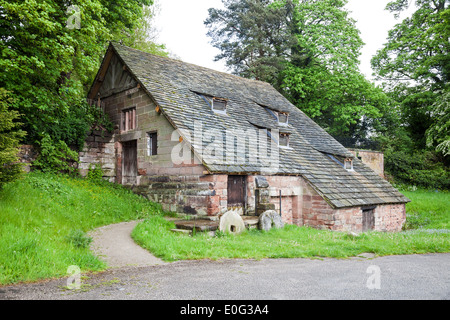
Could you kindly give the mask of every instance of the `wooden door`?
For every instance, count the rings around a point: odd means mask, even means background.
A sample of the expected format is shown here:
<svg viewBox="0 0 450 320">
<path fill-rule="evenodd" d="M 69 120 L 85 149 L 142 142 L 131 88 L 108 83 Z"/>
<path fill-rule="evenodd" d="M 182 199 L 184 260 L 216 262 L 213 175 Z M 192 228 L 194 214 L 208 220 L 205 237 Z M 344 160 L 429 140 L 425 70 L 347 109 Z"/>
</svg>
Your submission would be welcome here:
<svg viewBox="0 0 450 320">
<path fill-rule="evenodd" d="M 245 195 L 246 189 L 246 176 L 238 176 L 228 175 L 228 181 L 227 194 L 228 202 L 227 207 L 241 207 L 245 210 L 246 199 Z"/>
<path fill-rule="evenodd" d="M 123 142 L 123 153 L 122 157 L 123 165 L 122 176 L 123 174 L 123 184 L 136 184 L 137 168 L 137 140 Z"/>
<path fill-rule="evenodd" d="M 364 232 L 369 231 L 374 229 L 375 224 L 375 220 L 374 209 L 363 209 L 362 214 L 362 231 Z"/>
</svg>

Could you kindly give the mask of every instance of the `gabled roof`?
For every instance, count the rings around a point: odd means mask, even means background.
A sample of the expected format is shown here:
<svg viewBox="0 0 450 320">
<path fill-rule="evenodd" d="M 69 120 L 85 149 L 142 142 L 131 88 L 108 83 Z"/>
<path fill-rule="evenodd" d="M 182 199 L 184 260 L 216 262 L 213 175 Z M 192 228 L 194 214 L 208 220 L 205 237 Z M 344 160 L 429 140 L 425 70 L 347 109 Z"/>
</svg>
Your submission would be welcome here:
<svg viewBox="0 0 450 320">
<path fill-rule="evenodd" d="M 98 76 L 91 89 L 90 96 L 94 96 L 99 87 L 98 82 L 99 75 L 105 74 L 112 53 L 116 53 L 136 80 L 152 98 L 175 128 L 182 132 L 186 141 L 190 143 L 195 153 L 199 156 L 199 150 L 211 145 L 211 141 L 204 141 L 200 146 L 193 138 L 195 121 L 201 122 L 203 131 L 214 130 L 221 132 L 234 132 L 239 136 L 244 130 L 263 128 L 276 129 L 290 134 L 289 141 L 290 148 L 277 148 L 279 152 L 279 160 L 276 174 L 285 175 L 302 175 L 318 193 L 334 208 L 408 202 L 409 200 L 357 158 L 353 159 L 353 171 L 349 172 L 333 159 L 338 157 L 353 158 L 353 154 L 339 143 L 300 110 L 293 105 L 268 83 L 243 78 L 172 59 L 157 56 L 116 44 L 110 44 Z M 204 154 L 200 157 L 205 167 L 212 173 L 243 174 L 256 174 L 264 172 L 264 166 L 254 162 L 245 161 L 249 155 L 235 148 L 235 159 L 243 159 L 238 163 L 218 162 Z M 226 115 L 214 113 L 205 97 L 218 97 L 227 99 L 227 110 Z M 280 125 L 272 114 L 277 111 L 289 113 L 288 125 Z"/>
</svg>

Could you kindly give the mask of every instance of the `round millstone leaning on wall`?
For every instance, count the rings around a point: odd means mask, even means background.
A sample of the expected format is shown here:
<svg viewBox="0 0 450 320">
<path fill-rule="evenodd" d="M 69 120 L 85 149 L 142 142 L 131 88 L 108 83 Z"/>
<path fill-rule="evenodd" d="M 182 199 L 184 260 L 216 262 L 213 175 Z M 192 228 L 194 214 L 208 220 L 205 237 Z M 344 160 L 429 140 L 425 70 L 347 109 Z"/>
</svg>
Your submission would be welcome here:
<svg viewBox="0 0 450 320">
<path fill-rule="evenodd" d="M 259 229 L 263 230 L 268 231 L 273 228 L 283 228 L 284 224 L 281 217 L 276 211 L 272 210 L 268 210 L 266 211 L 260 215 L 259 220 Z"/>
<path fill-rule="evenodd" d="M 219 230 L 225 233 L 238 234 L 242 233 L 245 229 L 245 224 L 242 218 L 237 211 L 233 210 L 227 212 L 221 216 L 219 224 Z"/>
</svg>

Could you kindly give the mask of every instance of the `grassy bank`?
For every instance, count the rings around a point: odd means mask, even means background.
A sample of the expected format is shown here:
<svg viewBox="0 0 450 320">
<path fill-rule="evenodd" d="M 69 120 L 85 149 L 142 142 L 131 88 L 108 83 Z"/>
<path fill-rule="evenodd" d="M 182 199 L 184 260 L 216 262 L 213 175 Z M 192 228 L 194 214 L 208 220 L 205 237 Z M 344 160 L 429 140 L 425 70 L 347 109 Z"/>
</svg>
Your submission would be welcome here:
<svg viewBox="0 0 450 320">
<path fill-rule="evenodd" d="M 449 192 L 418 189 L 414 191 L 408 190 L 403 190 L 402 193 L 413 201 L 407 204 L 407 218 L 406 229 L 418 229 L 422 228 L 429 229 L 450 229 L 450 192 Z"/>
<path fill-rule="evenodd" d="M 208 258 L 212 259 L 229 258 L 282 258 L 305 257 L 327 257 L 344 258 L 366 252 L 374 253 L 380 256 L 387 255 L 445 252 L 450 252 L 450 235 L 447 231 L 450 227 L 448 206 L 450 198 L 448 192 L 418 191 L 404 192 L 412 201 L 407 207 L 407 225 L 408 231 L 399 233 L 391 233 L 371 232 L 362 234 L 356 238 L 345 233 L 326 231 L 320 231 L 312 228 L 287 225 L 283 229 L 266 232 L 258 230 L 250 230 L 239 236 L 232 236 L 228 235 L 212 238 L 203 233 L 192 237 L 170 232 L 174 225 L 160 217 L 152 217 L 137 226 L 132 235 L 135 241 L 161 258 L 170 261 L 182 259 L 201 259 Z M 432 229 L 447 229 L 445 230 L 430 230 Z"/>
<path fill-rule="evenodd" d="M 64 176 L 56 176 L 39 173 L 28 174 L 25 179 L 6 185 L 4 189 L 0 191 L 0 284 L 7 284 L 24 281 L 30 281 L 67 275 L 67 268 L 72 265 L 77 265 L 81 268 L 82 272 L 104 270 L 105 264 L 95 257 L 88 248 L 91 240 L 86 234 L 86 232 L 100 226 L 129 220 L 145 218 L 154 213 L 159 213 L 161 208 L 135 195 L 123 188 L 107 183 L 96 184 L 84 179 L 75 179 Z"/>
</svg>

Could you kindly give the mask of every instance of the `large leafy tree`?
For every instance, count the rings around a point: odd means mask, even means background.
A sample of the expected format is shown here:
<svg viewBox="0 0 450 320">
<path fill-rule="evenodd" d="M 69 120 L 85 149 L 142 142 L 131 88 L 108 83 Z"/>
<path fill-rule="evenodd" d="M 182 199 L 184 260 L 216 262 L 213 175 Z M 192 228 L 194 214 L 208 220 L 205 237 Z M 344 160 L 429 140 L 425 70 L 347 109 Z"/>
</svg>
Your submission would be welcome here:
<svg viewBox="0 0 450 320">
<path fill-rule="evenodd" d="M 121 40 L 122 44 L 142 51 L 161 56 L 170 56 L 164 44 L 160 44 L 156 42 L 157 35 L 157 31 L 154 26 L 154 20 L 158 7 L 156 3 L 152 5 L 143 7 L 143 15 L 136 22 L 134 29 L 130 31 L 125 30 L 121 30 L 119 35 L 113 37 Z"/>
<path fill-rule="evenodd" d="M 209 29 L 208 35 L 211 39 L 213 45 L 221 51 L 215 60 L 224 60 L 233 73 L 249 78 L 276 83 L 280 72 L 283 68 L 283 63 L 288 59 L 290 47 L 295 45 L 296 41 L 287 30 L 287 18 L 292 16 L 287 6 L 274 5 L 272 0 L 245 0 L 241 1 L 231 0 L 222 0 L 226 9 L 209 8 L 209 16 L 205 22 Z"/>
<path fill-rule="evenodd" d="M 152 0 L 118 0 L 114 1 L 96 0 L 61 1 L 47 0 L 0 0 L 0 86 L 8 90 L 13 99 L 12 108 L 20 111 L 29 142 L 36 143 L 49 134 L 56 136 L 56 140 L 67 138 L 67 144 L 72 144 L 82 132 L 75 132 L 71 138 L 65 134 L 74 128 L 84 129 L 79 119 L 85 112 L 86 107 L 82 100 L 94 76 L 108 41 L 116 39 L 122 32 L 130 32 L 135 29 L 143 14 L 143 5 L 152 5 Z"/>
<path fill-rule="evenodd" d="M 450 12 L 448 0 L 415 0 L 416 11 L 409 17 L 399 23 L 389 32 L 388 41 L 372 60 L 372 65 L 379 79 L 385 82 L 386 89 L 395 100 L 400 104 L 402 120 L 417 148 L 422 149 L 426 147 L 426 143 L 444 154 L 449 154 L 450 137 L 448 133 L 449 125 L 447 116 L 449 91 L 448 81 L 450 74 L 450 45 L 449 41 L 450 33 Z M 386 8 L 398 17 L 411 3 L 406 0 L 397 0 L 389 3 Z"/>
<path fill-rule="evenodd" d="M 213 45 L 222 51 L 215 59 L 224 59 L 233 72 L 245 77 L 253 78 L 269 82 L 279 90 L 294 104 L 306 113 L 333 135 L 357 138 L 365 138 L 371 131 L 383 129 L 385 122 L 380 121 L 388 104 L 388 99 L 381 90 L 365 79 L 358 69 L 360 50 L 363 44 L 355 24 L 344 7 L 348 1 L 342 0 L 223 0 L 225 9 L 210 9 L 208 19 L 204 22 L 209 28 L 209 32 Z"/>
<path fill-rule="evenodd" d="M 9 97 L 8 92 L 2 88 L 0 88 L 0 188 L 8 182 L 12 181 L 18 177 L 22 171 L 21 166 L 18 162 L 18 153 L 19 141 L 26 133 L 18 128 L 21 125 L 15 121 L 19 118 L 18 112 L 13 110 L 9 110 L 9 106 L 13 102 L 11 97 Z"/>
</svg>

